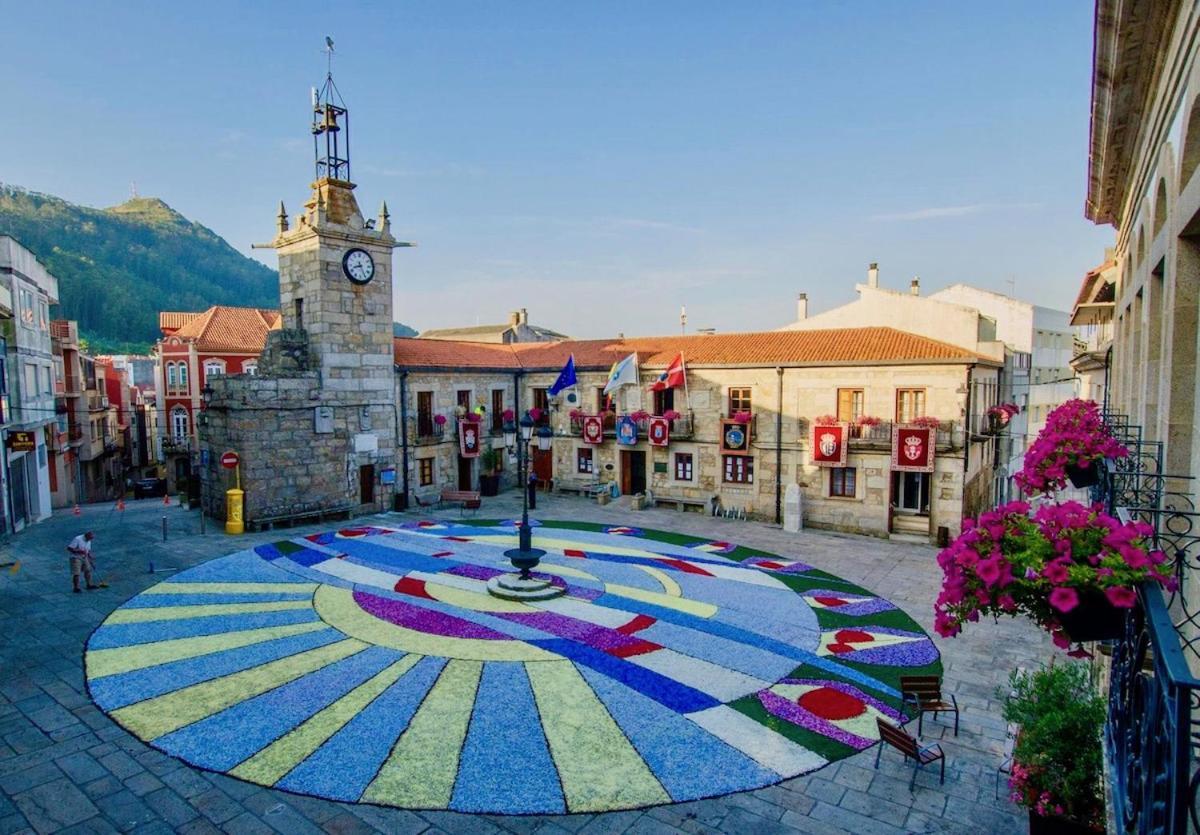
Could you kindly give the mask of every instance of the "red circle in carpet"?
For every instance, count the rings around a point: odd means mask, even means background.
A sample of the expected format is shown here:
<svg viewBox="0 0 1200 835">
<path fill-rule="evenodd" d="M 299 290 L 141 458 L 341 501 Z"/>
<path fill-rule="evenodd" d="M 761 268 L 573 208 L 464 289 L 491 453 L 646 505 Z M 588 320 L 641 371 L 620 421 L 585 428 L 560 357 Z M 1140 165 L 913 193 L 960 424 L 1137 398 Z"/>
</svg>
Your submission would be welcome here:
<svg viewBox="0 0 1200 835">
<path fill-rule="evenodd" d="M 859 716 L 866 710 L 865 703 L 860 699 L 830 687 L 819 687 L 800 696 L 797 700 L 798 706 L 827 721 L 837 721 L 849 719 Z"/>
</svg>

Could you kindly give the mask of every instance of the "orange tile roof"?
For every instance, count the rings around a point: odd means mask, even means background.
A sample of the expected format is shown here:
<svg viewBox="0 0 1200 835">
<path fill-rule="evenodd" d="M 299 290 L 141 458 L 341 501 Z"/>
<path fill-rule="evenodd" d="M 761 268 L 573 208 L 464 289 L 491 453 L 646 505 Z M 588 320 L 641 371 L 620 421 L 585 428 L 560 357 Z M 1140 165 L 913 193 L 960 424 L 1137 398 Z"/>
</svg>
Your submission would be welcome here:
<svg viewBox="0 0 1200 835">
<path fill-rule="evenodd" d="M 174 332 L 184 325 L 201 315 L 201 313 L 193 312 L 183 312 L 163 311 L 159 313 L 159 329 L 165 332 Z"/>
<path fill-rule="evenodd" d="M 837 329 L 633 338 L 606 340 L 571 340 L 553 343 L 521 343 L 509 345 L 396 338 L 394 354 L 396 365 L 421 368 L 482 368 L 540 370 L 558 370 L 573 353 L 578 369 L 608 369 L 614 362 L 635 351 L 641 367 L 665 367 L 681 352 L 687 364 L 695 366 L 776 366 L 943 362 L 993 362 L 975 353 L 943 342 L 886 327 L 866 327 Z"/>
<path fill-rule="evenodd" d="M 176 331 L 175 335 L 182 339 L 194 341 L 198 351 L 213 353 L 222 352 L 256 354 L 261 352 L 265 344 L 267 332 L 280 328 L 280 315 L 278 311 L 253 308 L 215 306 L 195 316 Z"/>
</svg>

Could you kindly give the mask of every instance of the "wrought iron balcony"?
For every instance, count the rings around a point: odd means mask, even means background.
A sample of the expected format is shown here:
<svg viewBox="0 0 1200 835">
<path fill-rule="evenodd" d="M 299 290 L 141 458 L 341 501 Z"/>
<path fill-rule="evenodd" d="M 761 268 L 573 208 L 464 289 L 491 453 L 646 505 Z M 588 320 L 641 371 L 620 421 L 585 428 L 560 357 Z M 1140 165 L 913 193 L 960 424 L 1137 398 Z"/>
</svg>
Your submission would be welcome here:
<svg viewBox="0 0 1200 835">
<path fill-rule="evenodd" d="M 418 416 L 418 418 L 409 418 L 409 437 L 410 443 L 416 446 L 437 444 L 443 441 L 446 435 L 446 423 L 439 424 L 433 417 Z"/>
<path fill-rule="evenodd" d="M 1100 482 L 1093 490 L 1091 498 L 1104 504 L 1112 515 L 1148 523 L 1153 530 L 1153 545 L 1166 554 L 1179 589 L 1166 598 L 1158 585 L 1139 588 L 1138 603 L 1126 617 L 1126 636 L 1113 645 L 1109 689 L 1109 710 L 1104 737 L 1111 768 L 1113 812 L 1118 831 L 1136 833 L 1172 833 L 1199 830 L 1200 775 L 1196 747 L 1200 740 L 1200 637 L 1200 601 L 1196 600 L 1194 571 L 1200 564 L 1200 517 L 1192 497 L 1192 478 L 1162 473 L 1163 444 L 1145 440 L 1141 429 L 1122 414 L 1107 413 L 1104 420 L 1116 438 L 1130 450 L 1127 457 L 1107 462 Z"/>
<path fill-rule="evenodd" d="M 890 449 L 894 421 L 882 421 L 878 423 L 864 425 L 851 422 L 848 433 L 851 449 Z M 935 434 L 936 449 L 947 450 L 961 446 L 963 439 L 960 424 L 946 421 L 939 424 Z"/>
</svg>

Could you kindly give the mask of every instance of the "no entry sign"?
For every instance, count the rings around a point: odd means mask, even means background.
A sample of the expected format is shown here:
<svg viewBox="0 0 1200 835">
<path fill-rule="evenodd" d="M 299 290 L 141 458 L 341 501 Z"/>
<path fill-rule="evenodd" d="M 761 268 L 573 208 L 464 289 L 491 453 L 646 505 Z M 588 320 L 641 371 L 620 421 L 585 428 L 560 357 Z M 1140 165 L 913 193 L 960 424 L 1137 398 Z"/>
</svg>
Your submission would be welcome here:
<svg viewBox="0 0 1200 835">
<path fill-rule="evenodd" d="M 232 469 L 238 466 L 240 462 L 240 456 L 235 452 L 229 451 L 222 454 L 220 461 L 221 466 L 228 469 Z"/>
</svg>

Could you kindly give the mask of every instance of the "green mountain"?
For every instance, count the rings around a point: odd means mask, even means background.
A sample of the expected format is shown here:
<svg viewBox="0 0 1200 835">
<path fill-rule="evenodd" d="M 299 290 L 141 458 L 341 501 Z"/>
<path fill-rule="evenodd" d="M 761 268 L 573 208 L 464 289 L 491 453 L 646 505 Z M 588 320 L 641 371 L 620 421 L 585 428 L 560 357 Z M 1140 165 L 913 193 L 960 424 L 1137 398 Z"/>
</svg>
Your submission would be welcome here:
<svg viewBox="0 0 1200 835">
<path fill-rule="evenodd" d="M 55 197 L 0 183 L 0 234 L 9 234 L 33 252 L 59 282 L 60 302 L 55 317 L 78 320 L 81 334 L 93 352 L 144 352 L 159 337 L 158 314 L 162 310 L 201 311 L 215 304 L 272 308 L 278 307 L 278 273 L 237 251 L 213 231 L 184 217 L 158 198 L 135 198 L 106 210 L 77 205 Z"/>
</svg>

